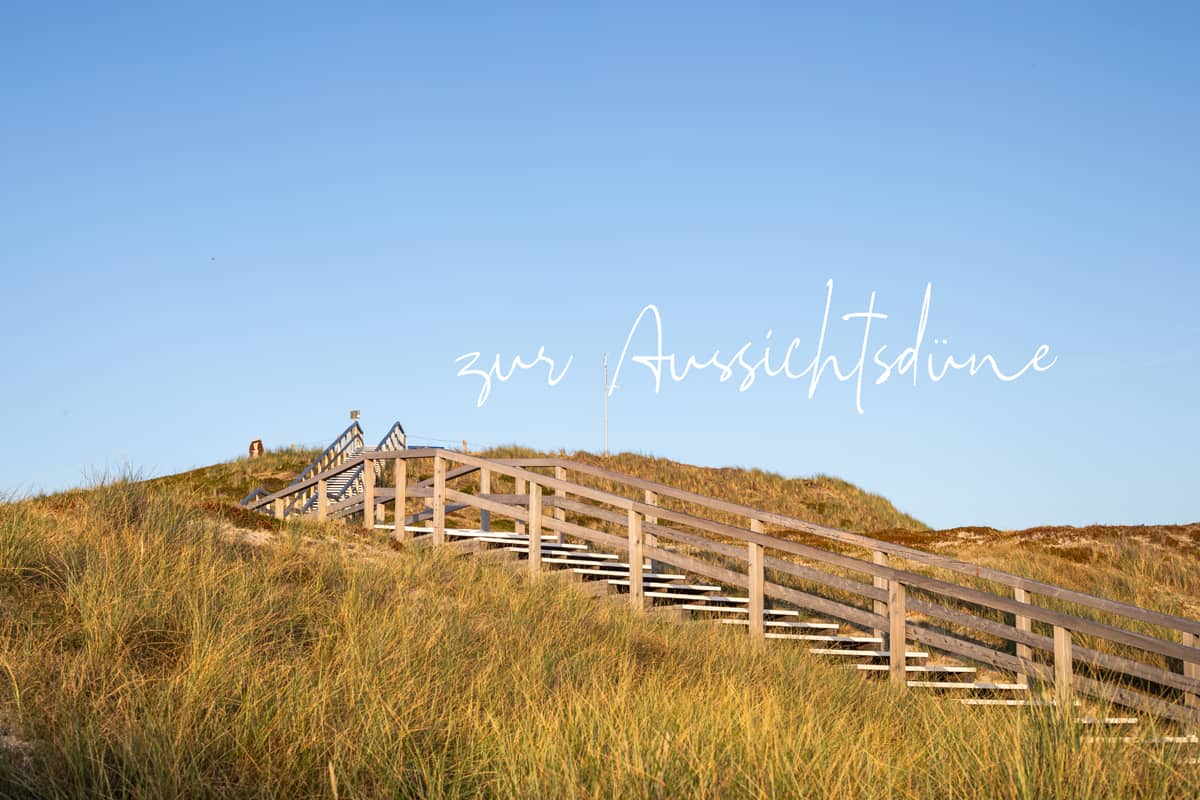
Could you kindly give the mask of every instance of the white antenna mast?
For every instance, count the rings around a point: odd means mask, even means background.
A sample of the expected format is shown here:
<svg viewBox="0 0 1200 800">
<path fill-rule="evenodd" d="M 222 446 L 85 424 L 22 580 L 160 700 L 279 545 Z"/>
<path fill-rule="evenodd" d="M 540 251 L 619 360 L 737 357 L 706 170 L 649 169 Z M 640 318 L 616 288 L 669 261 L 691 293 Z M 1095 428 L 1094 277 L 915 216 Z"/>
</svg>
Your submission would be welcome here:
<svg viewBox="0 0 1200 800">
<path fill-rule="evenodd" d="M 603 435 L 604 455 L 609 456 L 609 443 L 608 428 L 609 426 L 608 403 L 610 392 L 618 387 L 614 384 L 610 386 L 608 372 L 608 356 L 606 352 L 603 357 L 604 379 L 603 425 Z"/>
<path fill-rule="evenodd" d="M 605 456 L 609 454 L 608 439 L 608 398 L 609 394 L 608 385 L 608 357 L 606 352 L 603 358 L 604 379 L 603 390 L 603 451 Z"/>
</svg>

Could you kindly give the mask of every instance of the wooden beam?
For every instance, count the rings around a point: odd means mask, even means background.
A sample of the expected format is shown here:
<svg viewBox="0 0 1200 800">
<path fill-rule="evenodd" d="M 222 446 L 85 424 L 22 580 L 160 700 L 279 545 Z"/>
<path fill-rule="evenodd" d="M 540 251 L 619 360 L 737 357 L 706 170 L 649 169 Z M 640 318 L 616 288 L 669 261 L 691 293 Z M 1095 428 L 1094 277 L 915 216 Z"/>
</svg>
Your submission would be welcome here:
<svg viewBox="0 0 1200 800">
<path fill-rule="evenodd" d="M 479 495 L 491 494 L 491 470 L 486 468 L 479 469 Z M 482 531 L 491 531 L 491 512 L 484 509 L 480 509 L 480 527 Z"/>
<path fill-rule="evenodd" d="M 1194 661 L 1183 661 L 1183 677 L 1200 682 L 1200 658 Z M 1185 704 L 1200 715 L 1200 684 L 1196 689 L 1185 694 Z M 1195 648 L 1200 644 L 1200 637 L 1186 632 L 1183 635 L 1183 645 Z"/>
<path fill-rule="evenodd" d="M 1014 626 L 1016 630 L 1028 633 L 1032 633 L 1032 620 L 1028 617 L 1017 613 L 1014 617 Z M 1033 657 L 1032 649 L 1028 644 L 1016 642 L 1016 656 L 1024 661 L 1033 662 Z M 1029 593 L 1023 589 L 1018 587 L 1013 589 L 1015 601 L 1022 603 L 1030 603 Z M 1028 686 L 1030 682 L 1030 675 L 1022 672 L 1020 682 Z"/>
<path fill-rule="evenodd" d="M 273 502 L 273 513 L 275 518 L 282 521 L 285 517 L 285 500 L 282 498 L 276 498 Z"/>
<path fill-rule="evenodd" d="M 317 482 L 317 521 L 325 521 L 328 514 L 328 505 L 329 507 L 327 480 L 323 478 Z"/>
<path fill-rule="evenodd" d="M 529 486 L 528 509 L 528 560 L 530 575 L 537 575 L 541 569 L 542 501 L 542 487 L 537 482 L 530 482 Z"/>
<path fill-rule="evenodd" d="M 888 584 L 888 601 L 887 606 L 889 626 L 887 645 L 889 653 L 889 674 L 892 685 L 899 688 L 907 688 L 906 657 L 906 593 L 904 584 L 893 580 Z"/>
<path fill-rule="evenodd" d="M 653 490 L 661 496 L 674 498 L 702 507 L 738 516 L 752 515 L 765 523 L 787 529 L 810 533 L 824 538 L 873 550 L 878 549 L 915 562 L 956 572 L 975 578 L 982 578 L 1038 594 L 1154 624 L 1200 635 L 1200 621 L 1153 611 L 1129 604 L 1068 589 L 983 566 L 853 533 L 811 523 L 804 520 L 717 499 L 595 466 L 576 462 L 568 462 L 575 471 L 636 488 Z"/>
<path fill-rule="evenodd" d="M 1070 630 L 1057 625 L 1053 627 L 1054 655 L 1055 695 L 1060 710 L 1065 713 L 1070 706 L 1073 695 L 1073 670 L 1072 635 Z"/>
<path fill-rule="evenodd" d="M 880 550 L 874 550 L 872 553 L 872 560 L 874 564 L 882 566 L 888 566 L 889 562 L 889 558 L 887 553 Z M 889 582 L 887 578 L 876 575 L 872 577 L 873 587 L 886 592 L 888 589 Z M 873 610 L 875 614 L 882 616 L 887 615 L 887 604 L 885 600 L 877 599 L 873 601 Z M 880 630 L 876 630 L 872 633 L 878 637 L 883 637 L 885 632 Z"/>
<path fill-rule="evenodd" d="M 446 472 L 446 461 L 439 455 L 434 457 L 433 530 L 432 534 L 434 546 L 444 544 L 445 538 L 446 484 L 445 478 Z"/>
<path fill-rule="evenodd" d="M 652 547 L 657 547 L 659 543 L 657 536 L 648 530 L 648 526 L 656 526 L 658 522 L 658 515 L 650 514 L 644 514 L 643 519 L 644 523 L 643 528 L 643 535 L 645 544 Z M 658 502 L 658 495 L 652 491 L 647 490 L 644 495 L 644 502 L 649 506 L 657 506 Z M 655 561 L 651 561 L 651 571 L 661 571 L 661 564 Z"/>
<path fill-rule="evenodd" d="M 407 460 L 396 458 L 394 462 L 394 523 L 397 534 L 402 534 L 406 515 L 407 483 Z"/>
<path fill-rule="evenodd" d="M 527 490 L 527 480 L 518 476 L 515 480 L 515 489 L 514 493 L 520 495 L 525 494 Z M 519 533 L 525 532 L 525 526 L 523 522 L 519 520 L 514 520 L 514 532 Z"/>
<path fill-rule="evenodd" d="M 566 482 L 567 478 L 567 469 L 559 464 L 554 467 L 554 475 L 555 479 Z M 554 519 L 561 521 L 565 521 L 565 510 L 557 505 L 552 509 L 552 515 Z M 554 489 L 554 495 L 556 499 L 566 499 L 567 493 L 564 488 L 559 487 Z M 564 535 L 560 530 L 555 532 L 557 544 L 564 544 Z"/>
<path fill-rule="evenodd" d="M 369 458 L 363 461 L 362 475 L 363 483 L 363 527 L 367 529 L 373 529 L 375 514 L 375 476 L 373 460 Z"/>
<path fill-rule="evenodd" d="M 639 512 L 630 509 L 628 513 L 628 525 L 629 589 L 629 602 L 636 609 L 643 609 L 645 602 L 643 583 L 643 571 L 644 545 L 642 525 L 643 519 Z"/>
<path fill-rule="evenodd" d="M 752 641 L 761 642 L 765 641 L 764 599 L 765 572 L 764 567 L 764 548 L 759 544 L 752 542 L 747 544 L 748 576 L 748 594 L 749 630 Z"/>
</svg>

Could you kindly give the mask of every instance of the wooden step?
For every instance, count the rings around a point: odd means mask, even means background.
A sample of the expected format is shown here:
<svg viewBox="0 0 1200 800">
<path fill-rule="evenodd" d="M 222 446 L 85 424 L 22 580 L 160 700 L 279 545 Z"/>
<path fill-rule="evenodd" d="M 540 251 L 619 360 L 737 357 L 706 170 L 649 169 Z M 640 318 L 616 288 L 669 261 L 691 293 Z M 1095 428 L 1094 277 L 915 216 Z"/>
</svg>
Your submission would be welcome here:
<svg viewBox="0 0 1200 800">
<path fill-rule="evenodd" d="M 884 650 L 863 650 L 828 648 L 810 648 L 808 652 L 819 655 L 863 657 L 878 658 L 890 658 L 890 651 Z M 905 654 L 905 658 L 926 658 L 930 655 L 926 652 L 912 651 Z"/>
<path fill-rule="evenodd" d="M 571 571 L 584 575 L 601 576 L 618 575 L 623 573 L 614 569 L 582 568 L 576 567 Z M 647 579 L 666 580 L 673 581 L 685 579 L 685 575 L 672 573 L 644 572 L 642 578 Z M 626 568 L 622 572 L 628 575 L 628 569 Z"/>
<path fill-rule="evenodd" d="M 1183 735 L 1181 736 L 1166 736 L 1150 737 L 1128 736 L 1088 736 L 1082 737 L 1082 741 L 1088 743 L 1111 742 L 1147 744 L 1184 744 L 1193 745 L 1200 744 L 1200 736 L 1194 735 Z"/>
<path fill-rule="evenodd" d="M 654 586 L 659 587 L 668 587 L 673 590 L 692 590 L 696 592 L 711 592 L 720 590 L 719 586 L 698 585 L 662 582 L 644 580 L 642 584 L 646 587 Z M 628 586 L 630 583 L 629 579 L 619 578 L 608 579 L 608 583 L 618 586 Z"/>
<path fill-rule="evenodd" d="M 913 688 L 956 689 L 971 690 L 1012 691 L 1027 691 L 1029 686 L 1019 683 L 967 682 L 908 680 L 907 685 Z"/>
<path fill-rule="evenodd" d="M 970 674 L 978 672 L 975 667 L 963 666 L 924 665 L 906 665 L 906 671 L 915 673 L 936 674 Z M 889 665 L 879 664 L 853 664 L 846 667 L 862 671 L 876 671 L 885 672 L 889 670 Z"/>
<path fill-rule="evenodd" d="M 1135 717 L 1109 717 L 1099 718 L 1087 717 L 1079 720 L 1080 724 L 1087 725 L 1134 725 L 1139 724 L 1139 718 Z"/>
<path fill-rule="evenodd" d="M 782 621 L 768 620 L 763 624 L 768 628 L 793 628 L 823 630 L 839 630 L 841 626 L 835 623 Z M 715 621 L 722 624 L 749 626 L 749 621 L 740 619 L 720 619 Z M 694 606 L 681 606 L 681 608 L 688 609 L 694 608 Z"/>
<path fill-rule="evenodd" d="M 688 606 L 686 610 L 721 613 L 749 614 L 749 610 L 745 608 L 733 608 L 709 605 L 703 605 L 697 604 Z M 764 609 L 764 616 L 790 616 L 797 617 L 801 614 L 798 610 L 785 609 Z M 711 596 L 703 598 L 707 603 L 724 599 L 718 596 Z"/>
</svg>

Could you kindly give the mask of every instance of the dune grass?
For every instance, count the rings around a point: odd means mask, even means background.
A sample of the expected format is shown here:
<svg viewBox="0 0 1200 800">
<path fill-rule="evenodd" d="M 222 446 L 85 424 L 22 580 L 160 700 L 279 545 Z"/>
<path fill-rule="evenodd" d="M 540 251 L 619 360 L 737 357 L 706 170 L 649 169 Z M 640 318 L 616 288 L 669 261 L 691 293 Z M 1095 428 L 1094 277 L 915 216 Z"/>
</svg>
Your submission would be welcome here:
<svg viewBox="0 0 1200 800">
<path fill-rule="evenodd" d="M 116 481 L 91 490 L 0 505 L 0 797 L 879 797 L 1183 797 L 1195 795 L 1200 768 L 1138 747 L 1083 743 L 1079 728 L 1053 716 L 967 708 L 865 679 L 788 646 L 756 648 L 723 626 L 673 625 L 584 594 L 550 577 L 532 581 L 505 569 L 433 550 L 393 549 L 341 526 L 292 523 L 249 533 L 210 511 L 211 494 L 173 484 Z"/>
</svg>

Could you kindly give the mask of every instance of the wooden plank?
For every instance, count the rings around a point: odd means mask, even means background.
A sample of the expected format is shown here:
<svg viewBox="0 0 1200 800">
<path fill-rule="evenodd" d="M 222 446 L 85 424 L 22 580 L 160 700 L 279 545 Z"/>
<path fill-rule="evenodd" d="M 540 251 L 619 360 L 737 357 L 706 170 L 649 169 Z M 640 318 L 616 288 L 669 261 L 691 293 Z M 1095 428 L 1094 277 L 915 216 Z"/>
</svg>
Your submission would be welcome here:
<svg viewBox="0 0 1200 800">
<path fill-rule="evenodd" d="M 344 472 L 350 471 L 362 464 L 366 456 L 359 454 L 303 480 L 293 483 L 276 492 L 264 496 L 245 507 L 251 510 L 257 510 L 269 505 L 277 497 L 289 498 L 298 495 L 311 488 L 315 488 L 320 480 L 327 480 Z M 379 451 L 370 455 L 375 458 L 393 458 L 398 457 L 407 459 L 430 458 L 443 451 L 433 448 L 423 448 L 398 451 Z"/>
<path fill-rule="evenodd" d="M 554 478 L 565 483 L 567 480 L 567 471 L 565 467 L 556 465 L 554 468 Z M 554 505 L 552 512 L 552 516 L 557 520 L 565 520 L 565 509 Z M 555 499 L 565 499 L 567 495 L 566 490 L 562 488 L 555 488 L 554 493 Z M 560 532 L 556 532 L 556 540 L 558 544 L 563 544 L 563 534 Z"/>
<path fill-rule="evenodd" d="M 1087 678 L 1080 676 L 1075 676 L 1075 686 L 1080 692 L 1118 705 L 1147 712 L 1162 718 L 1186 724 L 1195 724 L 1200 722 L 1200 710 L 1190 707 L 1178 705 L 1162 699 L 1149 696 L 1140 692 Z"/>
<path fill-rule="evenodd" d="M 569 462 L 576 471 L 644 490 L 651 490 L 664 497 L 669 497 L 735 516 L 751 516 L 766 524 L 813 534 L 834 541 L 858 546 L 873 551 L 877 549 L 912 561 L 974 577 L 978 577 L 1052 598 L 1174 629 L 1200 635 L 1200 621 L 1153 611 L 1129 604 L 1072 590 L 986 567 L 849 532 L 814 524 L 795 518 L 713 498 L 594 466 Z"/>
<path fill-rule="evenodd" d="M 479 470 L 479 495 L 487 495 L 491 493 L 491 470 L 487 468 L 483 468 Z M 484 531 L 491 531 L 491 511 L 481 509 L 479 513 L 480 515 L 480 528 Z"/>
<path fill-rule="evenodd" d="M 1024 632 L 1032 632 L 1032 621 L 1026 616 L 1017 613 L 1014 617 L 1015 629 Z M 1032 650 L 1029 645 L 1018 642 L 1016 646 L 1016 656 L 1029 662 L 1033 660 Z M 1014 599 L 1021 603 L 1030 603 L 1030 597 L 1027 591 L 1019 587 L 1013 589 Z M 1028 685 L 1030 676 L 1022 674 L 1023 681 Z"/>
<path fill-rule="evenodd" d="M 528 565 L 531 576 L 539 573 L 541 569 L 542 503 L 542 486 L 532 481 L 529 485 L 528 508 Z"/>
<path fill-rule="evenodd" d="M 643 552 L 645 544 L 643 539 L 642 516 L 639 512 L 630 509 L 627 522 L 628 530 L 629 580 L 629 602 L 635 608 L 641 610 L 645 605 L 643 578 Z"/>
<path fill-rule="evenodd" d="M 527 519 L 528 513 L 527 505 L 528 497 L 523 498 L 524 502 L 519 505 L 515 504 L 509 504 L 448 488 L 446 490 L 446 500 L 461 504 L 465 507 L 471 507 L 487 510 L 494 514 L 510 519 Z M 500 497 L 503 495 L 491 495 L 488 497 Z M 547 524 L 544 519 L 543 524 Z"/>
<path fill-rule="evenodd" d="M 518 495 L 524 495 L 526 491 L 527 480 L 523 478 L 518 477 L 515 481 L 514 493 Z M 514 521 L 514 532 L 519 533 L 525 533 L 525 525 L 523 521 L 519 519 Z"/>
<path fill-rule="evenodd" d="M 997 610 L 1015 614 L 1022 613 L 1040 621 L 1069 628 L 1155 653 L 1185 660 L 1200 660 L 1200 650 L 1059 611 L 1020 603 L 1013 599 L 916 573 L 875 564 L 864 560 L 716 523 L 705 522 L 681 513 L 662 509 L 659 516 L 744 541 L 755 541 L 766 546 L 816 561 L 884 578 L 890 581 L 899 580 L 907 585 Z"/>
<path fill-rule="evenodd" d="M 1053 630 L 1054 648 L 1054 680 L 1055 695 L 1060 708 L 1068 708 L 1073 696 L 1073 668 L 1072 635 L 1070 630 L 1059 626 L 1054 626 Z"/>
<path fill-rule="evenodd" d="M 367 529 L 373 529 L 375 522 L 375 476 L 373 460 L 369 458 L 364 460 L 362 473 L 363 485 L 362 501 L 363 507 L 363 517 L 362 526 Z"/>
<path fill-rule="evenodd" d="M 620 496 L 574 483 L 561 481 L 529 472 L 519 467 L 511 466 L 499 461 L 491 461 L 474 456 L 450 451 L 442 451 L 445 458 L 454 462 L 478 467 L 491 466 L 494 472 L 516 478 L 521 477 L 538 479 L 544 487 L 552 489 L 562 488 L 571 494 L 611 505 L 623 511 L 627 511 L 635 506 L 634 502 Z M 572 470 L 582 465 L 577 462 L 558 460 L 544 462 L 549 466 L 560 462 Z"/>
<path fill-rule="evenodd" d="M 889 652 L 889 674 L 892 685 L 898 688 L 906 688 L 906 618 L 905 585 L 897 581 L 889 581 L 887 609 L 889 623 L 888 627 L 887 648 Z"/>
<path fill-rule="evenodd" d="M 874 550 L 872 553 L 872 560 L 874 564 L 882 566 L 889 566 L 889 558 L 887 553 L 880 550 Z M 877 615 L 884 616 L 887 614 L 887 603 L 886 599 L 875 599 L 873 602 L 873 610 Z M 873 587 L 884 592 L 888 590 L 888 579 L 880 576 L 872 576 Z M 882 636 L 885 631 L 874 631 L 875 636 Z"/>
<path fill-rule="evenodd" d="M 1192 661 L 1184 661 L 1182 671 L 1185 679 L 1190 679 L 1197 682 L 1197 687 L 1187 693 L 1185 699 L 1185 704 L 1200 714 L 1200 658 Z M 1183 645 L 1195 648 L 1200 642 L 1200 638 L 1193 634 L 1184 632 L 1183 637 Z"/>
<path fill-rule="evenodd" d="M 657 525 L 658 521 L 658 517 L 653 514 L 643 514 L 643 533 L 645 544 L 652 546 L 659 546 L 657 535 L 653 532 Z M 646 491 L 643 498 L 646 505 L 653 507 L 658 504 L 658 497 L 653 491 Z M 651 567 L 653 571 L 660 571 L 657 563 L 652 562 Z"/>
<path fill-rule="evenodd" d="M 446 473 L 446 461 L 438 454 L 434 460 L 434 470 L 433 521 L 432 544 L 441 546 L 445 541 L 445 522 L 447 491 L 445 479 Z"/>
<path fill-rule="evenodd" d="M 764 548 L 759 544 L 752 542 L 747 544 L 749 612 L 749 632 L 752 639 L 760 642 L 765 639 L 764 598 L 765 571 L 764 554 Z"/>
<path fill-rule="evenodd" d="M 273 514 L 276 519 L 281 520 L 285 519 L 285 500 L 282 498 L 276 498 L 273 502 Z"/>
<path fill-rule="evenodd" d="M 325 521 L 328 516 L 328 507 L 329 505 L 327 480 L 323 478 L 317 481 L 317 521 Z"/>
<path fill-rule="evenodd" d="M 398 529 L 403 526 L 403 521 L 406 516 L 407 480 L 407 461 L 400 459 L 393 459 L 394 479 L 394 520 Z"/>
</svg>

